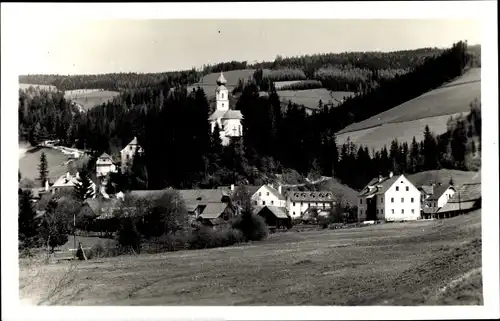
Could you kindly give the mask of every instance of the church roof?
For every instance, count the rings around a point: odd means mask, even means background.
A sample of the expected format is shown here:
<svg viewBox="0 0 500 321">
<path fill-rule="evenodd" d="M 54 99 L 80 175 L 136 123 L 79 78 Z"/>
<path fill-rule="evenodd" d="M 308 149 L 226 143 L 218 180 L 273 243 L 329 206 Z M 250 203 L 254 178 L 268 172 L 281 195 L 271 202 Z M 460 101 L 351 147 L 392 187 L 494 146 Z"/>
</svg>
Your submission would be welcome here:
<svg viewBox="0 0 500 321">
<path fill-rule="evenodd" d="M 237 110 L 227 110 L 223 116 L 220 118 L 225 119 L 243 119 L 243 114 L 242 116 L 241 111 Z"/>
<path fill-rule="evenodd" d="M 226 84 L 227 82 L 227 81 L 224 76 L 222 72 L 221 73 L 218 79 L 217 80 L 217 84 L 221 85 L 222 84 Z"/>
<path fill-rule="evenodd" d="M 220 85 L 216 88 L 216 92 L 218 92 L 222 90 L 228 90 L 226 86 L 222 84 Z"/>
<path fill-rule="evenodd" d="M 209 116 L 208 120 L 210 121 L 219 119 L 223 117 L 226 112 L 225 110 L 216 110 Z"/>
</svg>

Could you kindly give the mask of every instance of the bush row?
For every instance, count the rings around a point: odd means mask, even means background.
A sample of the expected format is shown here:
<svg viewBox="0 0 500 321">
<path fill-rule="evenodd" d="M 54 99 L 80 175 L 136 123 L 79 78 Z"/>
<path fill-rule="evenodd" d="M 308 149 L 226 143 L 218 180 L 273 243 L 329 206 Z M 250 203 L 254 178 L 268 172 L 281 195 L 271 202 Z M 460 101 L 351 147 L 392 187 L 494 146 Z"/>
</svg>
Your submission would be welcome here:
<svg viewBox="0 0 500 321">
<path fill-rule="evenodd" d="M 322 88 L 322 84 L 321 81 L 315 80 L 305 80 L 295 83 L 293 83 L 281 86 L 278 90 L 304 90 Z"/>
</svg>

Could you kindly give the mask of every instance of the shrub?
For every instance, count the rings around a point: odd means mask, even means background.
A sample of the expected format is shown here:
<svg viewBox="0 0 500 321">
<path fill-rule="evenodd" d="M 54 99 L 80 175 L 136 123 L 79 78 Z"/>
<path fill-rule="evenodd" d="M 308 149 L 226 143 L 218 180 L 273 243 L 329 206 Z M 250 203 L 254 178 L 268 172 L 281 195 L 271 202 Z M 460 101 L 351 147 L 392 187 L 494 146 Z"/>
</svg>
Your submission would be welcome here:
<svg viewBox="0 0 500 321">
<path fill-rule="evenodd" d="M 322 84 L 321 81 L 315 80 L 304 80 L 299 82 L 295 83 L 288 84 L 281 86 L 279 90 L 306 90 L 313 89 L 322 88 Z"/>
<path fill-rule="evenodd" d="M 189 249 L 201 249 L 208 248 L 223 247 L 233 245 L 241 242 L 245 240 L 243 233 L 237 229 L 228 228 L 217 230 L 207 227 L 203 227 L 193 233 L 189 241 Z"/>
<path fill-rule="evenodd" d="M 166 234 L 168 235 L 163 235 L 159 237 L 155 237 L 148 240 L 147 245 L 147 252 L 152 253 L 159 253 L 169 251 L 176 251 L 180 250 L 187 249 L 189 245 L 189 236 L 183 235 L 178 235 Z M 142 249 L 146 248 L 144 245 Z"/>
<path fill-rule="evenodd" d="M 267 237 L 268 233 L 268 228 L 263 217 L 250 213 L 252 211 L 248 209 L 243 211 L 242 215 L 238 216 L 234 219 L 232 223 L 232 227 L 241 231 L 243 234 L 246 241 L 256 241 L 261 240 Z"/>
<path fill-rule="evenodd" d="M 129 217 L 121 219 L 121 223 L 117 235 L 117 239 L 119 246 L 126 249 L 127 248 L 132 249 L 136 252 L 140 252 L 141 246 L 141 236 L 133 219 Z"/>
<path fill-rule="evenodd" d="M 87 259 L 110 257 L 118 256 L 120 254 L 119 250 L 115 245 L 110 242 L 107 242 L 106 246 L 101 243 L 94 244 L 91 248 L 91 249 L 85 252 Z"/>
</svg>

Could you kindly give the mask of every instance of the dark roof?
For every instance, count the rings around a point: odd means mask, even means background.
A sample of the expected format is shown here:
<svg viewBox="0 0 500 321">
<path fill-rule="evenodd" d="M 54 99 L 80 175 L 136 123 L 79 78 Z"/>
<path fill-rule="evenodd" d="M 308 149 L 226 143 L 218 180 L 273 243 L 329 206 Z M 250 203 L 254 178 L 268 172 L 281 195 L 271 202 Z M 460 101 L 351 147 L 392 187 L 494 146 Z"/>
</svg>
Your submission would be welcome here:
<svg viewBox="0 0 500 321">
<path fill-rule="evenodd" d="M 468 201 L 459 203 L 457 202 L 447 203 L 441 208 L 437 211 L 438 213 L 449 212 L 459 211 L 461 210 L 463 211 L 472 209 L 476 207 L 480 206 L 480 200 L 476 200 L 472 201 Z"/>
<path fill-rule="evenodd" d="M 290 217 L 286 214 L 286 209 L 282 207 L 272 206 L 263 206 L 265 207 L 261 207 L 256 211 L 259 215 L 263 210 L 267 209 L 272 213 L 273 213 L 276 218 L 286 219 Z"/>
<path fill-rule="evenodd" d="M 433 186 L 429 185 L 423 185 L 418 188 L 418 189 L 422 191 L 427 195 L 432 195 L 433 193 Z"/>
<path fill-rule="evenodd" d="M 220 217 L 223 213 L 227 207 L 227 203 L 208 203 L 205 207 L 202 212 L 199 216 L 200 217 L 204 219 L 215 219 Z"/>
<path fill-rule="evenodd" d="M 190 190 L 178 190 L 181 197 L 186 203 L 190 202 L 194 202 L 200 204 L 215 203 L 221 203 L 224 196 L 228 196 L 224 190 L 220 189 L 192 189 Z"/>
<path fill-rule="evenodd" d="M 401 175 L 394 175 L 391 177 L 382 177 L 382 179 L 379 183 L 379 178 L 377 177 L 371 180 L 362 190 L 359 194 L 359 196 L 368 196 L 378 194 L 383 194 L 398 180 Z M 374 187 L 370 189 L 369 187 Z"/>
<path fill-rule="evenodd" d="M 243 117 L 242 113 L 238 110 L 233 110 L 229 109 L 231 110 L 227 110 L 221 118 L 224 119 L 243 119 Z"/>
<path fill-rule="evenodd" d="M 116 199 L 106 199 L 108 200 L 100 199 L 88 199 L 83 203 L 88 205 L 94 214 L 100 218 L 108 218 L 113 216 L 115 211 L 119 208 L 120 201 Z"/>
<path fill-rule="evenodd" d="M 433 192 L 431 196 L 430 195 L 428 199 L 429 201 L 433 200 L 437 200 L 449 189 L 447 188 L 451 188 L 454 190 L 456 189 L 452 186 L 448 184 L 445 185 L 443 185 L 437 186 L 433 188 Z"/>
<path fill-rule="evenodd" d="M 208 120 L 216 120 L 223 117 L 223 115 L 227 112 L 224 110 L 216 110 L 209 116 Z"/>
<path fill-rule="evenodd" d="M 305 201 L 312 202 L 317 201 L 315 202 L 328 201 L 335 201 L 335 198 L 332 192 L 328 191 L 291 191 L 286 194 L 288 198 L 292 201 Z"/>
</svg>

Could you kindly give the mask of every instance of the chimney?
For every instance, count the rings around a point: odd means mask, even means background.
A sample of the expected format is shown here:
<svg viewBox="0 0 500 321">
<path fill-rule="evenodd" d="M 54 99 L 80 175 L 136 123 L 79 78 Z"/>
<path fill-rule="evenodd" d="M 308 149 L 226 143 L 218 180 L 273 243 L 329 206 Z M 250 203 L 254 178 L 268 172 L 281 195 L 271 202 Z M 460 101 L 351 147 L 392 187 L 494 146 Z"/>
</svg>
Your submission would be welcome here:
<svg viewBox="0 0 500 321">
<path fill-rule="evenodd" d="M 231 191 L 234 191 L 235 189 L 235 185 L 233 184 L 232 183 L 230 189 L 231 187 Z"/>
<path fill-rule="evenodd" d="M 76 172 L 76 175 L 75 175 L 77 179 L 80 179 L 79 172 Z"/>
<path fill-rule="evenodd" d="M 393 177 L 393 173 L 394 172 L 390 171 L 389 176 L 389 178 L 392 178 Z"/>
<path fill-rule="evenodd" d="M 383 178 L 382 175 L 379 175 L 378 180 L 379 183 L 382 182 Z"/>
<path fill-rule="evenodd" d="M 70 174 L 68 171 L 66 174 L 66 180 L 69 180 L 70 178 Z"/>
<path fill-rule="evenodd" d="M 279 194 L 282 194 L 282 186 L 280 185 L 279 184 L 278 189 Z"/>
<path fill-rule="evenodd" d="M 45 182 L 45 191 L 49 191 L 49 183 L 47 179 Z"/>
</svg>

